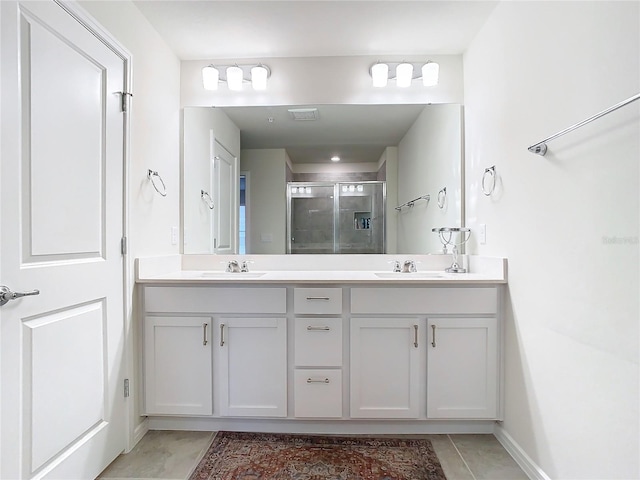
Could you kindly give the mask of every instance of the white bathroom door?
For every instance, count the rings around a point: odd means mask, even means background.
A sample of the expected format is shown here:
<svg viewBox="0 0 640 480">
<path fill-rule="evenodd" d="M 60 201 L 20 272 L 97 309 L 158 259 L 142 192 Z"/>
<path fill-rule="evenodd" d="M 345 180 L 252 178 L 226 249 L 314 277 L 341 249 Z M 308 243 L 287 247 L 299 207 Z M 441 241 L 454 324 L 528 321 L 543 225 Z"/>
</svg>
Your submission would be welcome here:
<svg viewBox="0 0 640 480">
<path fill-rule="evenodd" d="M 239 232 L 238 220 L 239 212 L 239 176 L 238 159 L 219 143 L 214 140 L 213 179 L 214 207 L 213 214 L 214 219 L 213 224 L 213 251 L 217 254 L 234 254 L 239 252 L 237 248 Z"/>
<path fill-rule="evenodd" d="M 39 291 L 39 295 L 13 299 L 0 308 L 0 478 L 14 479 L 31 478 L 92 479 L 125 448 L 125 401 L 123 393 L 124 312 L 123 303 L 123 256 L 120 249 L 123 234 L 124 116 L 121 99 L 125 84 L 127 60 L 109 47 L 85 26 L 82 13 L 73 16 L 62 1 L 0 1 L 1 38 L 0 237 L 0 283 L 15 292 Z"/>
</svg>

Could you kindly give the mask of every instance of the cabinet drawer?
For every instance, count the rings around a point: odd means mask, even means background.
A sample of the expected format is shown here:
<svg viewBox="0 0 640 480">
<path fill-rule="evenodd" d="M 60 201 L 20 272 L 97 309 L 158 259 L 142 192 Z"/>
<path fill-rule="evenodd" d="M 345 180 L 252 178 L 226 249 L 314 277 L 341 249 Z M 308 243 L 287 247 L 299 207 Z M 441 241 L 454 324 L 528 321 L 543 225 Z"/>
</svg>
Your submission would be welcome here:
<svg viewBox="0 0 640 480">
<path fill-rule="evenodd" d="M 294 288 L 294 313 L 299 314 L 342 314 L 342 288 Z"/>
<path fill-rule="evenodd" d="M 342 319 L 338 318 L 296 318 L 295 323 L 295 366 L 302 366 L 317 367 L 322 366 L 326 367 L 330 366 L 334 366 L 338 367 L 342 365 Z"/>
<path fill-rule="evenodd" d="M 342 374 L 341 370 L 329 370 L 316 369 L 312 370 L 296 370 L 294 377 L 294 417 L 337 418 L 342 417 Z"/>
<path fill-rule="evenodd" d="M 186 287 L 145 287 L 144 292 L 145 311 L 150 312 L 208 313 L 238 313 L 279 314 L 286 313 L 286 288 L 231 288 L 209 287 L 188 286 Z"/>
<path fill-rule="evenodd" d="M 351 290 L 351 312 L 357 314 L 495 314 L 497 310 L 497 289 L 493 287 L 446 288 L 438 287 L 428 287 L 426 288 L 355 288 Z"/>
</svg>

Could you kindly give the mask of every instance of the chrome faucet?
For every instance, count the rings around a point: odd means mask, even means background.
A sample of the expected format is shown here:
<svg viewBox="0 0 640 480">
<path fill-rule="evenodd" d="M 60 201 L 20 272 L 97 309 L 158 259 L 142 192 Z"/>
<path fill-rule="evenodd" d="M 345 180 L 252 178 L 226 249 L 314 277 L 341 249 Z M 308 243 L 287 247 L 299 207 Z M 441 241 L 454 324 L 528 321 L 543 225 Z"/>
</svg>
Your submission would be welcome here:
<svg viewBox="0 0 640 480">
<path fill-rule="evenodd" d="M 228 272 L 237 273 L 241 271 L 240 266 L 237 260 L 230 260 L 227 265 L 226 272 Z"/>
<path fill-rule="evenodd" d="M 412 273 L 417 272 L 417 269 L 414 261 L 412 260 L 406 260 L 403 265 L 402 272 L 405 273 Z"/>
<path fill-rule="evenodd" d="M 244 262 L 243 260 L 240 266 L 240 272 L 249 272 L 248 263 L 246 260 Z"/>
<path fill-rule="evenodd" d="M 403 271 L 401 269 L 400 262 L 396 260 L 396 261 L 393 262 L 393 272 L 399 272 Z"/>
</svg>

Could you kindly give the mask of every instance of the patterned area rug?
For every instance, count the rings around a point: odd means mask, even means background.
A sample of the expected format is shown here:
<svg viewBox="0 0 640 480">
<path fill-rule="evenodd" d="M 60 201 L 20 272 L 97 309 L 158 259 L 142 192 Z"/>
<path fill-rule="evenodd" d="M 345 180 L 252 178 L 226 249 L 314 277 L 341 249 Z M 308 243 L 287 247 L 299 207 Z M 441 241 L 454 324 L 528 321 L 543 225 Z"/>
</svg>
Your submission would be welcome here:
<svg viewBox="0 0 640 480">
<path fill-rule="evenodd" d="M 447 480 L 429 440 L 346 437 L 329 437 L 298 435 L 228 432 L 219 432 L 201 461 L 191 475 L 189 480 L 326 480 Z"/>
</svg>

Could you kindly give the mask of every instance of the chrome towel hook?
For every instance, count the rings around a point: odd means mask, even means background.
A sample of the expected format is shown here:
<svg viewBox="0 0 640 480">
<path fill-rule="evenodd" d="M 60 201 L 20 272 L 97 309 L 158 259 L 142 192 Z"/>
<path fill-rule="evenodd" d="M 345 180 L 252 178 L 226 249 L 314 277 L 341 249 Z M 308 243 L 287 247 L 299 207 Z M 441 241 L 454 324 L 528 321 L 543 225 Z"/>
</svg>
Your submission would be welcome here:
<svg viewBox="0 0 640 480">
<path fill-rule="evenodd" d="M 482 190 L 485 196 L 490 196 L 494 192 L 496 184 L 496 178 L 495 165 L 484 169 L 482 180 Z M 487 180 L 488 177 L 490 177 L 490 186 L 487 186 L 488 181 Z"/>
<path fill-rule="evenodd" d="M 147 177 L 151 182 L 154 188 L 161 196 L 165 197 L 167 194 L 166 186 L 164 182 L 157 171 L 153 171 L 150 169 L 148 169 Z M 154 179 L 156 176 L 159 181 L 162 187 L 162 190 L 160 190 Z"/>
<path fill-rule="evenodd" d="M 214 205 L 213 200 L 209 194 L 209 193 L 203 190 L 201 190 L 201 197 L 202 199 L 208 207 L 208 208 L 212 210 L 214 209 Z"/>
</svg>

